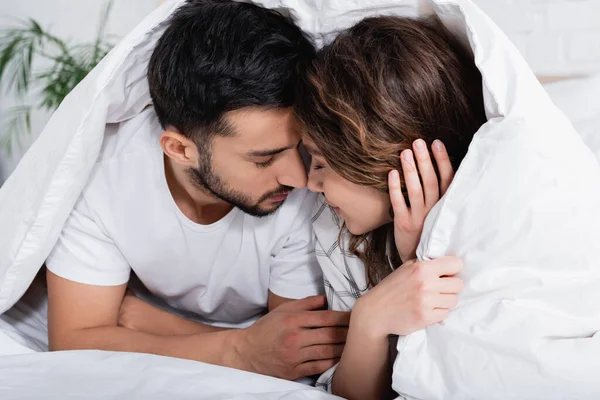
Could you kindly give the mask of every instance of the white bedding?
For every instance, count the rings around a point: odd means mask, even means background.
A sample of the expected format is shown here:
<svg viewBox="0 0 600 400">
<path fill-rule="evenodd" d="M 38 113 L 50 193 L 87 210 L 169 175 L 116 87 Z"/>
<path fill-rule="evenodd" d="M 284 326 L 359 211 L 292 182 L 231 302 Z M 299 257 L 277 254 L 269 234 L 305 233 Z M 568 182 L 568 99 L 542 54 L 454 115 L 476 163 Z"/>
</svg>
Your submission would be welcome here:
<svg viewBox="0 0 600 400">
<path fill-rule="evenodd" d="M 436 0 L 434 7 L 443 22 L 470 43 L 483 78 L 484 103 L 488 120 L 475 135 L 449 189 L 428 215 L 417 252 L 418 259 L 432 259 L 454 254 L 465 262 L 460 277 L 466 282 L 457 305 L 445 321 L 399 339 L 393 375 L 393 388 L 408 399 L 478 400 L 537 399 L 599 399 L 600 394 L 600 254 L 597 249 L 600 242 L 600 164 L 566 117 L 551 101 L 520 54 L 495 24 L 469 0 Z"/>
<path fill-rule="evenodd" d="M 87 178 L 102 142 L 105 123 L 132 118 L 150 102 L 144 78 L 145 62 L 149 56 L 154 42 L 161 33 L 164 20 L 182 0 L 168 1 L 138 26 L 64 102 L 44 130 L 40 138 L 26 155 L 16 171 L 0 190 L 0 313 L 10 309 L 25 292 L 53 245 L 68 214 Z M 45 349 L 45 302 L 24 300 L 0 318 L 0 371 L 0 399 L 27 398 L 120 398 L 269 399 L 324 399 L 333 397 L 299 384 L 204 364 L 149 355 L 101 352 L 34 353 Z M 335 29 L 347 27 L 365 15 L 383 12 L 410 15 L 417 15 L 417 1 L 382 0 L 330 1 L 315 2 L 302 0 L 264 0 L 262 4 L 272 7 L 293 7 L 302 26 L 319 38 L 329 38 Z M 596 79 L 597 89 L 588 96 L 573 96 L 573 88 L 590 89 L 590 83 L 569 88 L 549 89 L 554 100 L 573 120 L 587 144 L 600 151 L 600 112 L 592 119 L 576 102 L 582 100 L 589 109 L 600 93 L 600 79 Z"/>
<path fill-rule="evenodd" d="M 337 398 L 311 386 L 217 366 L 191 361 L 145 354 L 93 351 L 76 351 L 47 353 L 47 296 L 44 287 L 35 280 L 33 285 L 16 305 L 0 317 L 0 399 L 149 399 L 204 399 L 208 400 L 235 399 L 299 400 L 306 399 L 324 400 Z"/>
<path fill-rule="evenodd" d="M 65 221 L 89 176 L 103 141 L 105 125 L 135 118 L 150 102 L 145 74 L 147 62 L 169 16 L 184 0 L 170 0 L 156 10 L 127 35 L 63 102 L 13 173 L 0 189 L 0 315 L 0 370 L 0 399 L 27 398 L 71 398 L 250 399 L 323 399 L 335 397 L 305 385 L 189 361 L 139 354 L 90 352 L 46 353 L 30 354 L 46 347 L 43 301 L 34 307 L 24 301 L 11 309 L 24 294 L 55 243 Z M 350 2 L 340 1 L 307 2 L 303 0 L 265 0 L 258 3 L 271 8 L 292 8 L 301 26 L 321 41 L 336 28 L 350 25 L 370 10 L 392 10 L 415 14 L 417 0 L 384 0 Z"/>
<path fill-rule="evenodd" d="M 196 362 L 143 354 L 90 351 L 72 351 L 68 352 L 45 353 L 0 357 L 0 398 L 4 400 L 15 399 L 144 399 L 167 399 L 171 400 L 186 399 L 220 400 L 236 399 L 295 400 L 312 399 L 316 400 L 339 399 L 318 389 L 302 384 Z"/>
<path fill-rule="evenodd" d="M 257 398 L 266 399 L 323 399 L 332 398 L 304 387 L 282 385 L 280 381 L 203 364 L 155 356 L 104 352 L 68 352 L 57 354 L 34 354 L 47 350 L 46 309 L 47 305 L 44 288 L 35 283 L 21 300 L 0 318 L 0 394 L 1 399 L 23 398 L 52 399 L 106 398 L 149 399 L 182 399 L 186 398 L 203 399 Z M 600 76 L 574 80 L 546 85 L 553 101 L 570 117 L 588 145 L 596 143 L 593 139 L 600 136 L 600 105 L 591 94 L 600 92 Z M 234 392 L 222 390 L 231 386 L 231 382 L 248 381 L 252 377 L 257 385 L 237 387 L 238 391 Z M 600 146 L 595 146 L 596 154 L 600 156 Z M 288 389 L 282 391 L 275 389 L 283 386 Z M 256 388 L 263 390 L 259 395 Z M 87 365 L 83 370 L 79 365 Z"/>
</svg>

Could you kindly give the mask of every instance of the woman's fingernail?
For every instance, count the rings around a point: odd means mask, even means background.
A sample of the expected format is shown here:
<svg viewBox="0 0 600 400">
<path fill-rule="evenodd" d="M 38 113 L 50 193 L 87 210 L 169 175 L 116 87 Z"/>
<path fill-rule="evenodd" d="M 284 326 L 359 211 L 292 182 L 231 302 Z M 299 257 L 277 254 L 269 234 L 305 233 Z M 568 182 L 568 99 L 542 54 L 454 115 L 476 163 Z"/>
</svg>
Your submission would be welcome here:
<svg viewBox="0 0 600 400">
<path fill-rule="evenodd" d="M 444 147 L 441 141 L 439 140 L 435 140 L 432 145 L 433 149 L 438 152 L 442 152 L 444 149 Z"/>
<path fill-rule="evenodd" d="M 426 145 L 424 141 L 425 140 L 419 139 L 414 142 L 414 143 L 417 150 L 422 151 L 426 150 Z"/>
<path fill-rule="evenodd" d="M 402 155 L 403 159 L 407 162 L 412 165 L 414 161 L 412 151 L 408 150 L 407 150 L 402 153 Z"/>
<path fill-rule="evenodd" d="M 399 174 L 397 170 L 392 170 L 390 174 L 390 177 L 392 181 L 397 181 L 399 178 Z"/>
</svg>

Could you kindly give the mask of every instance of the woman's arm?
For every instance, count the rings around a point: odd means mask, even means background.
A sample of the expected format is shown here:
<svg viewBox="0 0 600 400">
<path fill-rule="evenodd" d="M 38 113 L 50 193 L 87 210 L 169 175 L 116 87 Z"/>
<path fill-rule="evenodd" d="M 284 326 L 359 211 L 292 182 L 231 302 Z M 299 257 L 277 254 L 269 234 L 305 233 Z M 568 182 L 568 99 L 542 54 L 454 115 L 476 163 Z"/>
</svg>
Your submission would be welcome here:
<svg viewBox="0 0 600 400">
<path fill-rule="evenodd" d="M 430 262 L 418 263 L 412 261 L 402 266 L 358 301 L 353 309 L 347 344 L 333 378 L 332 389 L 334 393 L 350 399 L 381 399 L 395 396 L 391 388 L 392 362 L 389 341 L 389 334 L 403 335 L 445 318 L 445 309 L 451 307 L 455 299 L 452 295 L 462 289 L 462 283 L 456 279 L 444 280 L 442 276 L 428 274 L 422 270 Z M 390 197 L 394 212 L 394 232 L 396 247 L 402 260 L 409 260 L 414 258 L 427 214 L 449 187 L 454 174 L 446 149 L 440 141 L 434 142 L 432 150 L 438 168 L 439 178 L 434 168 L 430 154 L 424 141 L 418 140 L 412 145 L 413 151 L 404 151 L 400 157 L 405 183 L 409 197 L 410 207 L 406 204 L 403 196 L 398 171 L 391 171 L 388 184 Z M 390 308 L 387 314 L 381 311 Z M 381 330 L 387 323 L 388 329 Z M 446 284 L 443 292 L 441 284 Z M 396 294 L 403 291 L 404 296 Z"/>
<path fill-rule="evenodd" d="M 350 328 L 345 348 L 333 378 L 332 385 L 332 393 L 347 399 L 362 399 L 366 400 L 373 399 L 392 399 L 397 396 L 392 389 L 392 367 L 393 361 L 390 357 L 390 342 L 387 337 L 372 337 L 366 330 L 362 329 L 359 323 L 351 316 Z"/>
<path fill-rule="evenodd" d="M 386 398 L 391 392 L 391 363 L 389 343 L 390 335 L 404 336 L 444 320 L 457 302 L 457 294 L 463 289 L 463 282 L 454 276 L 462 269 L 462 261 L 454 257 L 445 257 L 435 260 L 419 262 L 413 260 L 405 263 L 357 301 L 352 311 L 348 337 L 341 359 L 333 378 L 332 393 L 350 400 L 358 400 Z"/>
</svg>

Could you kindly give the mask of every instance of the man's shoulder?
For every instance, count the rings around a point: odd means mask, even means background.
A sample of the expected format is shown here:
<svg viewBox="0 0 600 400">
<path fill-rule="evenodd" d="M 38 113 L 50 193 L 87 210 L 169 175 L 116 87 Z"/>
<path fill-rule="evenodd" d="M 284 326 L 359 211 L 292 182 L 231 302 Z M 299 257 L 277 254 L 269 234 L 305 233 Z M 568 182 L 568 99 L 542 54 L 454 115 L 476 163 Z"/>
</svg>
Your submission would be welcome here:
<svg viewBox="0 0 600 400">
<path fill-rule="evenodd" d="M 115 205 L 121 198 L 130 202 L 141 196 L 146 197 L 162 187 L 159 180 L 162 157 L 162 151 L 158 142 L 160 134 L 153 109 L 146 109 L 136 117 L 118 124 L 107 125 L 104 141 L 99 155 L 82 194 L 92 203 L 103 202 L 109 202 Z"/>
</svg>

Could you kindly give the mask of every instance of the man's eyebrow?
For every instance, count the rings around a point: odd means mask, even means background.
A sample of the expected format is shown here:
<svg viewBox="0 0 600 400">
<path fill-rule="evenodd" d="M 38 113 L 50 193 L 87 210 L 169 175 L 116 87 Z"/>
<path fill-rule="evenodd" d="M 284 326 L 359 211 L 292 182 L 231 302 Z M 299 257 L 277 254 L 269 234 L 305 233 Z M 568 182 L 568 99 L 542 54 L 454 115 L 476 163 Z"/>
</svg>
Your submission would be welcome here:
<svg viewBox="0 0 600 400">
<path fill-rule="evenodd" d="M 281 153 L 287 150 L 289 150 L 295 147 L 296 146 L 292 145 L 290 146 L 274 149 L 262 150 L 258 150 L 252 151 L 247 154 L 250 157 L 262 157 L 273 156 Z"/>
</svg>

